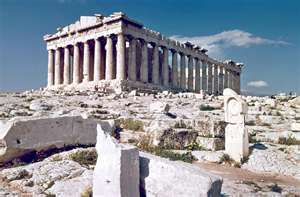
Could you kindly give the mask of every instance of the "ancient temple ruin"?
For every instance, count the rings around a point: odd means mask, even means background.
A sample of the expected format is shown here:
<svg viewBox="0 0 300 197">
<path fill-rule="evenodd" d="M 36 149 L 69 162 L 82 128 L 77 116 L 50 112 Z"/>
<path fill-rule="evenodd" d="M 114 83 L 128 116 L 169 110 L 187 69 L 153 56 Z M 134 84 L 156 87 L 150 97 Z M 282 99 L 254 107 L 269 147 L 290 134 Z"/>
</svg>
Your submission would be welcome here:
<svg viewBox="0 0 300 197">
<path fill-rule="evenodd" d="M 92 16 L 81 16 L 79 21 L 62 28 L 58 28 L 56 33 L 43 36 L 47 44 L 48 56 L 48 87 L 64 86 L 93 83 L 111 82 L 115 81 L 124 82 L 132 88 L 144 88 L 169 89 L 180 91 L 188 91 L 199 92 L 202 90 L 209 94 L 217 95 L 222 93 L 224 88 L 231 88 L 240 94 L 240 77 L 243 64 L 234 62 L 230 60 L 221 62 L 211 58 L 206 54 L 207 50 L 188 42 L 182 43 L 168 38 L 157 32 L 147 29 L 140 23 L 127 17 L 124 13 L 116 12 L 107 17 L 99 14 Z"/>
</svg>

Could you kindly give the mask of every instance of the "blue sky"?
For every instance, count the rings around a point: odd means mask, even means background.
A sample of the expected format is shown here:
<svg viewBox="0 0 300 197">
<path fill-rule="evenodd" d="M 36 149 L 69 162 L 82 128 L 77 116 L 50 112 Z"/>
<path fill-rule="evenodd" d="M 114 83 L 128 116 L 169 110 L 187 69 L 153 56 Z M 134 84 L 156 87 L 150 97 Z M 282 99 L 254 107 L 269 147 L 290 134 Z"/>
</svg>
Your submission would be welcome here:
<svg viewBox="0 0 300 197">
<path fill-rule="evenodd" d="M 269 94 L 281 92 L 295 91 L 300 95 L 300 1 L 296 0 L 199 0 L 195 1 L 155 0 L 114 1 L 86 0 L 0 0 L 0 91 L 18 91 L 46 86 L 47 66 L 47 55 L 46 46 L 42 38 L 45 34 L 55 32 L 56 28 L 64 26 L 74 22 L 82 15 L 91 15 L 98 13 L 108 15 L 115 11 L 123 11 L 129 16 L 141 22 L 147 27 L 179 40 L 190 40 L 209 49 L 209 55 L 221 60 L 228 59 L 246 63 L 242 74 L 242 89 L 251 92 Z"/>
</svg>

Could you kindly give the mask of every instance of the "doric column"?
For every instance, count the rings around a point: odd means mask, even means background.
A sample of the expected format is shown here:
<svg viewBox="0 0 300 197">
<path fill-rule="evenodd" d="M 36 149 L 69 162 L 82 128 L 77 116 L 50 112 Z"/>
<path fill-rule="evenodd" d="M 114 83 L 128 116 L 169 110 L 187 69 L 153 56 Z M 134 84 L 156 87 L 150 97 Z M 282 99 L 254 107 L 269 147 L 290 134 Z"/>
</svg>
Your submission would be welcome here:
<svg viewBox="0 0 300 197">
<path fill-rule="evenodd" d="M 57 85 L 61 84 L 61 75 L 60 71 L 61 73 L 60 64 L 61 66 L 60 58 L 61 52 L 60 54 L 60 50 L 58 47 L 55 51 L 55 85 Z"/>
<path fill-rule="evenodd" d="M 142 49 L 141 54 L 142 54 L 141 61 L 141 72 L 140 70 L 141 77 L 141 81 L 147 83 L 148 81 L 148 48 L 147 44 L 149 44 L 145 41 L 143 40 L 141 41 L 142 47 L 141 45 Z"/>
<path fill-rule="evenodd" d="M 133 81 L 136 81 L 137 80 L 136 65 L 136 39 L 134 38 L 133 37 L 130 41 L 129 56 L 129 60 L 128 71 L 129 79 Z"/>
<path fill-rule="evenodd" d="M 162 69 L 163 73 L 163 85 L 165 86 L 169 86 L 169 73 L 168 58 L 168 49 L 165 47 L 163 47 L 163 65 Z"/>
<path fill-rule="evenodd" d="M 240 76 L 241 78 L 240 73 L 237 73 L 237 88 L 236 86 L 237 90 L 237 93 L 240 94 L 241 92 L 240 87 L 241 85 Z"/>
<path fill-rule="evenodd" d="M 202 68 L 202 76 L 201 89 L 206 92 L 207 92 L 207 64 L 205 60 L 201 60 Z"/>
<path fill-rule="evenodd" d="M 125 55 L 126 51 L 125 38 L 123 33 L 119 33 L 117 39 L 118 39 L 117 44 L 117 62 L 116 64 L 117 68 L 116 78 L 119 80 L 124 80 L 125 78 Z"/>
<path fill-rule="evenodd" d="M 67 47 L 65 47 L 64 50 L 64 70 L 63 74 L 64 72 L 63 82 L 65 85 L 70 84 L 70 49 Z"/>
<path fill-rule="evenodd" d="M 49 51 L 48 49 L 48 87 L 54 85 L 54 51 L 50 49 Z"/>
<path fill-rule="evenodd" d="M 74 50 L 73 67 L 73 83 L 77 84 L 80 83 L 80 58 L 79 45 L 77 42 L 74 46 Z"/>
<path fill-rule="evenodd" d="M 228 88 L 233 89 L 233 75 L 231 70 L 228 70 Z"/>
<path fill-rule="evenodd" d="M 87 82 L 90 81 L 90 52 L 89 45 L 88 41 L 86 41 L 84 42 L 84 46 L 83 63 L 83 82 Z"/>
<path fill-rule="evenodd" d="M 185 55 L 182 53 L 180 53 L 180 89 L 181 87 L 184 91 L 186 88 L 186 66 Z"/>
<path fill-rule="evenodd" d="M 177 55 L 178 55 L 176 51 L 174 49 L 172 52 L 172 81 L 173 87 L 178 87 L 178 64 Z"/>
<path fill-rule="evenodd" d="M 219 94 L 222 95 L 223 94 L 224 86 L 224 69 L 223 65 L 219 67 Z"/>
<path fill-rule="evenodd" d="M 196 93 L 200 92 L 200 63 L 198 59 L 199 58 L 195 58 L 195 84 L 194 82 L 195 86 L 195 92 L 198 92 Z"/>
<path fill-rule="evenodd" d="M 108 80 L 112 80 L 113 78 L 113 42 L 111 37 L 109 36 L 105 39 L 107 39 L 106 46 L 106 66 L 105 79 Z"/>
<path fill-rule="evenodd" d="M 153 47 L 153 54 L 152 63 L 153 67 L 152 72 L 152 82 L 155 84 L 159 84 L 159 50 L 157 44 L 154 44 Z"/>
<path fill-rule="evenodd" d="M 224 89 L 229 87 L 229 80 L 228 82 L 229 79 L 229 75 L 228 77 L 229 74 L 227 69 L 225 67 L 224 72 Z"/>
<path fill-rule="evenodd" d="M 207 90 L 208 94 L 212 94 L 212 85 L 213 81 L 212 72 L 212 65 L 209 61 L 207 64 L 208 69 L 207 67 L 208 73 L 208 81 L 207 79 L 208 85 L 207 83 L 208 88 Z"/>
<path fill-rule="evenodd" d="M 99 81 L 104 74 L 104 66 L 101 64 L 103 63 L 102 61 L 103 57 L 101 41 L 97 38 L 93 41 L 95 41 L 94 58 L 94 81 Z"/>
<path fill-rule="evenodd" d="M 189 91 L 193 91 L 193 58 L 192 56 L 188 56 L 188 89 Z"/>
<path fill-rule="evenodd" d="M 219 90 L 218 87 L 218 77 L 219 79 L 218 72 L 218 66 L 217 64 L 213 64 L 214 69 L 213 74 L 213 93 L 214 95 L 218 95 Z"/>
</svg>

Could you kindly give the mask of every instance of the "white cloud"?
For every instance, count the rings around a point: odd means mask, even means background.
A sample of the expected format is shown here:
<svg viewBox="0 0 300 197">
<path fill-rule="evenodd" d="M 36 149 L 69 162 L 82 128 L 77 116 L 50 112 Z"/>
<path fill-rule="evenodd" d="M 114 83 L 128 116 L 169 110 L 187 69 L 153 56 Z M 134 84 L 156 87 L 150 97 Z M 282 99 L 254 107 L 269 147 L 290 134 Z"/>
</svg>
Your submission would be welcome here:
<svg viewBox="0 0 300 197">
<path fill-rule="evenodd" d="M 289 45 L 289 43 L 284 41 L 278 40 L 273 40 L 255 36 L 251 33 L 236 29 L 235 30 L 223 31 L 223 32 L 212 35 L 206 36 L 201 36 L 187 37 L 179 35 L 172 36 L 171 39 L 172 38 L 181 42 L 185 42 L 188 41 L 194 44 L 196 44 L 207 49 L 208 49 L 208 54 L 215 57 L 219 58 L 223 58 L 224 56 L 223 51 L 224 53 L 224 49 L 231 47 L 248 47 L 254 45 L 268 44 L 277 45 Z"/>
<path fill-rule="evenodd" d="M 267 87 L 269 86 L 267 82 L 260 80 L 258 81 L 251 81 L 247 83 L 247 86 L 256 87 L 256 88 Z"/>
</svg>

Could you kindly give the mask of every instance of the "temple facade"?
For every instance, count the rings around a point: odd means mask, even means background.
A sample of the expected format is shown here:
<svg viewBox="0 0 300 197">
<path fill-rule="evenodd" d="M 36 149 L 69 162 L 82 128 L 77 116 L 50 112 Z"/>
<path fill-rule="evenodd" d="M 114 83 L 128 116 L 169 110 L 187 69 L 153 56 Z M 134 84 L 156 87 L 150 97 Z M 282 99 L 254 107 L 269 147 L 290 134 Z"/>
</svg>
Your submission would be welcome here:
<svg viewBox="0 0 300 197">
<path fill-rule="evenodd" d="M 47 44 L 48 56 L 48 87 L 65 86 L 75 86 L 79 84 L 97 83 L 113 81 L 125 81 L 127 85 L 133 88 L 149 87 L 159 89 L 167 89 L 181 91 L 200 92 L 201 90 L 209 94 L 218 95 L 222 93 L 224 88 L 231 88 L 240 94 L 240 80 L 242 64 L 229 60 L 222 62 L 216 60 L 210 57 L 206 54 L 207 50 L 188 42 L 182 43 L 168 38 L 157 32 L 147 29 L 140 23 L 127 17 L 124 13 L 114 13 L 107 17 L 99 14 L 92 16 L 81 16 L 79 21 L 62 28 L 58 28 L 56 33 L 43 36 Z"/>
</svg>

